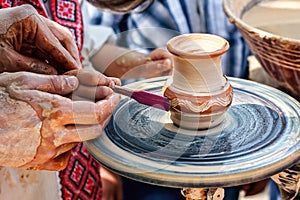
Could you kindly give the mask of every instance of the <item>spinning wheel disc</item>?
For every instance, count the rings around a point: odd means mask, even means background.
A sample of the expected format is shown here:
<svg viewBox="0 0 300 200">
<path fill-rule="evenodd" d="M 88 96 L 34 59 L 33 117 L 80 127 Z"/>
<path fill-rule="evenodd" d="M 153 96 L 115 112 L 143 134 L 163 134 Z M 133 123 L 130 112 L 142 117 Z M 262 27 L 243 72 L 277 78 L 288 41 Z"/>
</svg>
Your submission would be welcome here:
<svg viewBox="0 0 300 200">
<path fill-rule="evenodd" d="M 104 131 L 98 138 L 85 142 L 86 147 L 95 158 L 103 165 L 115 172 L 138 181 L 159 185 L 173 187 L 226 187 L 260 180 L 279 172 L 295 163 L 299 157 L 300 144 L 299 139 L 300 130 L 299 121 L 300 106 L 298 102 L 279 90 L 250 81 L 233 78 L 228 78 L 234 89 L 234 95 L 233 102 L 226 114 L 226 119 L 217 127 L 205 130 L 190 130 L 174 126 L 169 117 L 169 113 L 155 108 L 144 106 L 129 98 L 123 98 Z M 161 94 L 163 85 L 166 81 L 166 77 L 137 82 L 127 87 L 147 90 L 154 93 Z"/>
</svg>

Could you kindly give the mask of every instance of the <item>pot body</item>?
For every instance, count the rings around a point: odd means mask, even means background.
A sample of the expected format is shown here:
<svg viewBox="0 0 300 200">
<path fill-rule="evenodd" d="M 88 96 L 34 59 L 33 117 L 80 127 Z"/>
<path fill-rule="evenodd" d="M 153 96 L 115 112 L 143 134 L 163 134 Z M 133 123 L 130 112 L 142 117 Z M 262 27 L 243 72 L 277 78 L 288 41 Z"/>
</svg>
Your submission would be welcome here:
<svg viewBox="0 0 300 200">
<path fill-rule="evenodd" d="M 195 34 L 188 34 L 175 37 L 170 40 L 167 45 L 168 50 L 172 55 L 174 66 L 173 76 L 167 82 L 164 92 L 164 96 L 168 97 L 172 101 L 171 120 L 178 126 L 190 129 L 204 129 L 216 126 L 224 120 L 226 110 L 228 109 L 231 104 L 233 95 L 231 86 L 226 77 L 223 75 L 221 61 L 221 56 L 229 49 L 229 45 L 227 41 L 219 36 L 207 34 Z"/>
</svg>

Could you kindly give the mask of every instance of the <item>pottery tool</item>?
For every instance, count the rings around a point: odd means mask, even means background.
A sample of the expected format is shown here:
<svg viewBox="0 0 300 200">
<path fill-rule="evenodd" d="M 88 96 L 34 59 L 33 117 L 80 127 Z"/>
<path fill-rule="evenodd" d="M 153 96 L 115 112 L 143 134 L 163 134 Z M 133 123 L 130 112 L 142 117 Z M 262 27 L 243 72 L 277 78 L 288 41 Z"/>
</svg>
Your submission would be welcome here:
<svg viewBox="0 0 300 200">
<path fill-rule="evenodd" d="M 169 111 L 171 106 L 171 103 L 169 99 L 165 97 L 155 94 L 146 91 L 140 90 L 134 90 L 120 86 L 116 86 L 113 88 L 114 92 L 124 95 L 136 100 L 138 102 L 142 104 L 157 108 L 162 110 Z"/>
</svg>

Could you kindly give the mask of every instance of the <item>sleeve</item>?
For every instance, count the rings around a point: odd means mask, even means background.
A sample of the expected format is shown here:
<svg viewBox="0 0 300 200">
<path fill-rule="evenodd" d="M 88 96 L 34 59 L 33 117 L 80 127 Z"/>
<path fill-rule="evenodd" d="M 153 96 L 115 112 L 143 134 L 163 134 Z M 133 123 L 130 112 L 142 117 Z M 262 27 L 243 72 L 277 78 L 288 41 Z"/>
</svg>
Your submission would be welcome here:
<svg viewBox="0 0 300 200">
<path fill-rule="evenodd" d="M 105 43 L 111 43 L 111 44 L 115 43 L 115 35 L 112 29 L 112 28 L 104 26 L 98 25 L 93 25 L 89 23 L 89 14 L 90 9 L 92 9 L 90 4 L 88 2 L 84 1 L 83 1 L 81 5 L 82 14 L 84 26 L 84 42 L 83 46 L 82 51 L 83 62 L 82 63 L 84 68 L 88 67 L 92 67 L 92 65 L 90 61 L 90 58 L 98 52 Z"/>
</svg>

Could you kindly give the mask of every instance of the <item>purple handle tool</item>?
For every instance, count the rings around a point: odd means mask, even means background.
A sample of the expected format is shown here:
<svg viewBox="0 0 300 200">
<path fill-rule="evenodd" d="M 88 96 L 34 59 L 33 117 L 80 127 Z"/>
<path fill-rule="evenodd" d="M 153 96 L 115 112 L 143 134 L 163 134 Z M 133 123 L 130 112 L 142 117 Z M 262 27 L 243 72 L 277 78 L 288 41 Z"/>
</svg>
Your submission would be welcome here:
<svg viewBox="0 0 300 200">
<path fill-rule="evenodd" d="M 127 96 L 134 99 L 138 102 L 142 104 L 157 108 L 162 110 L 169 111 L 171 106 L 170 104 L 170 100 L 168 98 L 155 94 L 145 91 L 141 90 L 137 90 L 137 91 L 127 88 L 119 86 L 116 86 L 113 88 L 114 92 Z"/>
</svg>

